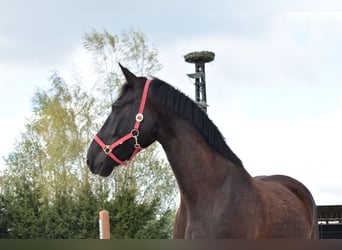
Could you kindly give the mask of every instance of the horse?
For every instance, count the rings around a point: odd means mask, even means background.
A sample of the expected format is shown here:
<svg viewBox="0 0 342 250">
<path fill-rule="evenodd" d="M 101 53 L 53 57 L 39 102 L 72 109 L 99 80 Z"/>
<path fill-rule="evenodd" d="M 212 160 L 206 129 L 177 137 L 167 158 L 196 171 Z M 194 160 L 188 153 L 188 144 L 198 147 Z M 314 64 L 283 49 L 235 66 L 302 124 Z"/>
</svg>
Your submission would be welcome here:
<svg viewBox="0 0 342 250">
<path fill-rule="evenodd" d="M 92 173 L 105 177 L 110 175 L 114 168 L 120 165 L 126 165 L 136 154 L 156 141 L 162 145 L 177 182 L 180 194 L 180 204 L 176 214 L 173 229 L 173 239 L 186 239 L 205 238 L 209 239 L 222 238 L 259 239 L 270 238 L 292 238 L 313 239 L 318 237 L 318 231 L 316 205 L 313 197 L 309 190 L 300 182 L 288 176 L 280 175 L 252 177 L 243 166 L 242 162 L 234 152 L 230 149 L 221 133 L 205 112 L 190 98 L 169 84 L 157 78 L 149 79 L 135 75 L 126 68 L 120 65 L 122 71 L 126 81 L 121 90 L 117 100 L 113 103 L 111 113 L 90 144 L 86 161 Z"/>
</svg>

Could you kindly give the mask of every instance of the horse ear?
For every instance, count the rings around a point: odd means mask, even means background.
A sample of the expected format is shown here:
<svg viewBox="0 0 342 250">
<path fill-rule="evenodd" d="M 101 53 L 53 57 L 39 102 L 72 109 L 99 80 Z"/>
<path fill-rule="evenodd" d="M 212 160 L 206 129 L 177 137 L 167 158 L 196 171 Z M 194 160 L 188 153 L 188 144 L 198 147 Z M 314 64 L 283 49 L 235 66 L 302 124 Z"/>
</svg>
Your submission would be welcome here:
<svg viewBox="0 0 342 250">
<path fill-rule="evenodd" d="M 119 65 L 126 79 L 127 83 L 133 83 L 137 80 L 137 76 L 135 75 L 126 68 L 124 67 L 119 63 Z"/>
</svg>

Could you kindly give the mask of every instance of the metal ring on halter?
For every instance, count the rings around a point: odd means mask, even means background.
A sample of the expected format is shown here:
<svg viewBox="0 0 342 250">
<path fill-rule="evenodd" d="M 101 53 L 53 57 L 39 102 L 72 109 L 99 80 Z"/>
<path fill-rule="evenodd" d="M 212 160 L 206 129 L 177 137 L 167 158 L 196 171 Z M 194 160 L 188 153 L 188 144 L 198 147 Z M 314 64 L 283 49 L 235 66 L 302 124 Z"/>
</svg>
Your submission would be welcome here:
<svg viewBox="0 0 342 250">
<path fill-rule="evenodd" d="M 142 113 L 138 113 L 136 116 L 136 121 L 140 123 L 141 122 L 143 121 L 144 117 Z"/>
<path fill-rule="evenodd" d="M 104 153 L 108 155 L 109 154 L 112 152 L 112 148 L 111 150 L 110 145 L 105 145 L 105 147 L 103 149 Z"/>
<path fill-rule="evenodd" d="M 137 138 L 139 135 L 139 130 L 135 129 L 133 129 L 132 128 L 131 133 L 134 138 Z"/>
</svg>

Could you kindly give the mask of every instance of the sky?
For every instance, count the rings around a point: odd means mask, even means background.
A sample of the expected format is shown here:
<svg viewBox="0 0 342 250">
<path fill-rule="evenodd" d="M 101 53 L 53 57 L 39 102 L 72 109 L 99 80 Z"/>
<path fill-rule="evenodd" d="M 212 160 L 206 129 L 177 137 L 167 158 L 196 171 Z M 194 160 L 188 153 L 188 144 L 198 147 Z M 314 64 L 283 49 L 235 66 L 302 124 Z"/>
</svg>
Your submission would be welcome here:
<svg viewBox="0 0 342 250">
<path fill-rule="evenodd" d="M 48 78 L 55 69 L 68 81 L 72 81 L 72 72 L 78 72 L 90 89 L 95 76 L 88 56 L 82 47 L 84 34 L 94 29 L 100 30 L 107 29 L 112 35 L 131 28 L 140 29 L 158 51 L 163 68 L 156 76 L 175 86 L 194 99 L 194 86 L 186 74 L 194 72 L 194 65 L 185 62 L 183 56 L 189 52 L 207 50 L 215 52 L 215 60 L 206 65 L 207 99 L 209 116 L 219 128 L 232 150 L 241 158 L 247 171 L 252 175 L 286 174 L 299 180 L 311 190 L 318 205 L 342 205 L 342 69 L 342 1 L 326 0 L 322 1 L 312 0 L 283 1 L 215 0 L 206 1 L 196 0 L 181 1 L 133 0 L 118 1 L 114 0 L 70 0 L 49 1 L 35 0 L 25 1 L 14 0 L 8 1 L 0 0 L 0 124 L 1 128 L 0 153 L 0 168 L 5 167 L 2 159 L 14 150 L 14 144 L 24 130 L 25 121 L 30 117 L 32 109 L 32 97 L 38 88 L 47 88 L 49 84 Z"/>
</svg>

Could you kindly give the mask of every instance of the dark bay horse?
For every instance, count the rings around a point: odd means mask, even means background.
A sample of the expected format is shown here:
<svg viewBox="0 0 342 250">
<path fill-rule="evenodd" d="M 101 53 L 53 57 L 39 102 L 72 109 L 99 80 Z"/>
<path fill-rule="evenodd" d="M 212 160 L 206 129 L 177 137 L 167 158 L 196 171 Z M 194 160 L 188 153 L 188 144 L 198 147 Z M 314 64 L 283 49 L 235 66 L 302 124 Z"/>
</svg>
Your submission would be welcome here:
<svg viewBox="0 0 342 250">
<path fill-rule="evenodd" d="M 123 66 L 121 68 L 128 82 L 123 86 L 118 99 L 113 104 L 111 113 L 89 147 L 87 155 L 87 163 L 93 173 L 102 176 L 108 176 L 116 166 L 125 164 L 130 160 L 142 149 L 147 147 L 155 141 L 159 142 L 165 151 L 177 181 L 180 192 L 180 206 L 177 212 L 173 233 L 174 238 L 248 238 L 252 239 L 269 238 L 318 238 L 316 207 L 313 197 L 305 186 L 291 177 L 281 175 L 267 176 L 252 178 L 243 166 L 240 160 L 227 145 L 223 137 L 217 128 L 204 112 L 189 98 L 168 84 L 158 79 L 148 80 L 143 77 L 137 77 Z"/>
</svg>

